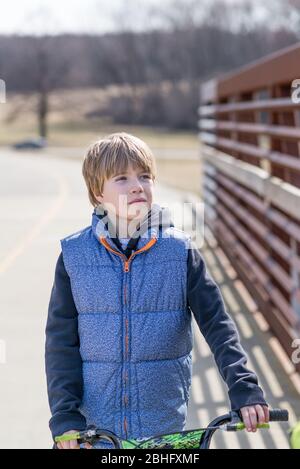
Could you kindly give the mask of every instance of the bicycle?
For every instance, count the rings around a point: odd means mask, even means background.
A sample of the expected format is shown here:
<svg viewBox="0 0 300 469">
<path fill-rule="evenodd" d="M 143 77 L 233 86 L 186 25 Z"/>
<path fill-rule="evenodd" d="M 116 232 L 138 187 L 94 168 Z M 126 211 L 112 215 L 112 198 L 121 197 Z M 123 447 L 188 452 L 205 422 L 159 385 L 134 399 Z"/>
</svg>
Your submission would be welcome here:
<svg viewBox="0 0 300 469">
<path fill-rule="evenodd" d="M 112 432 L 104 429 L 100 429 L 93 426 L 88 427 L 86 430 L 74 433 L 55 437 L 55 443 L 73 440 L 77 440 L 79 444 L 89 443 L 92 447 L 97 442 L 101 440 L 108 441 L 114 446 L 108 449 L 209 449 L 212 437 L 217 430 L 228 431 L 240 431 L 245 429 L 245 425 L 241 420 L 238 412 L 233 411 L 215 419 L 206 427 L 159 435 L 137 439 L 122 439 Z M 289 416 L 287 409 L 274 409 L 270 411 L 270 422 L 288 421 Z M 269 422 L 262 424 L 258 424 L 257 428 L 263 429 L 270 428 Z"/>
</svg>

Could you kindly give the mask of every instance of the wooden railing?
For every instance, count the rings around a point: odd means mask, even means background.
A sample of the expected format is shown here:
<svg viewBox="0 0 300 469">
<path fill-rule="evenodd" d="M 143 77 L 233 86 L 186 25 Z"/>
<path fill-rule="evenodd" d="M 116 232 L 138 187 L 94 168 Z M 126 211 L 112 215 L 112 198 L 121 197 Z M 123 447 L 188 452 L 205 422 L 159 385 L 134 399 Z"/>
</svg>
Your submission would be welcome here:
<svg viewBox="0 0 300 469">
<path fill-rule="evenodd" d="M 201 87 L 201 105 L 199 109 L 199 123 L 204 175 L 203 191 L 205 206 L 205 219 L 264 315 L 269 324 L 291 358 L 300 337 L 300 101 L 292 98 L 294 90 L 291 85 L 300 77 L 300 43 L 280 52 L 258 61 L 234 73 L 206 83 Z M 295 363 L 295 367 L 300 371 L 300 363 Z"/>
</svg>

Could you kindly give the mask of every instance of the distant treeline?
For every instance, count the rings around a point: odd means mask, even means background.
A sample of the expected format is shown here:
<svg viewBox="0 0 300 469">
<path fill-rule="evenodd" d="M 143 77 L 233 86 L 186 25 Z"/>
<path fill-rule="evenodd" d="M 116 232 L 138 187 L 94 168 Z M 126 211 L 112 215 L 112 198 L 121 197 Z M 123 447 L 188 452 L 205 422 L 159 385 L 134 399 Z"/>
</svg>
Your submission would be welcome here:
<svg viewBox="0 0 300 469">
<path fill-rule="evenodd" d="M 115 122 L 122 122 L 147 125 L 163 125 L 173 128 L 195 128 L 197 120 L 197 107 L 199 103 L 199 86 L 202 81 L 250 62 L 276 50 L 297 42 L 296 34 L 284 29 L 270 31 L 262 27 L 250 30 L 235 32 L 211 25 L 202 25 L 191 29 L 178 28 L 171 31 L 151 31 L 146 33 L 126 32 L 101 35 L 66 35 L 37 37 L 27 36 L 0 36 L 0 78 L 5 80 L 8 92 L 40 92 L 44 97 L 53 90 L 92 87 L 105 87 L 112 84 L 127 85 L 128 92 L 113 97 L 112 102 L 104 109 L 99 108 L 99 114 L 110 115 Z"/>
</svg>

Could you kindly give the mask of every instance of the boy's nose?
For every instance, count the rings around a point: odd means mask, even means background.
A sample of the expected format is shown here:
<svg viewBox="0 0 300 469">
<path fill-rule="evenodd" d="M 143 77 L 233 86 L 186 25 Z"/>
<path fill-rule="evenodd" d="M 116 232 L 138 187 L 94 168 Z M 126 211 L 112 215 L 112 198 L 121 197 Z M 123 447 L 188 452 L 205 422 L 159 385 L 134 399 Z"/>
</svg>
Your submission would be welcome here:
<svg viewBox="0 0 300 469">
<path fill-rule="evenodd" d="M 144 189 L 141 183 L 137 180 L 132 184 L 130 191 L 133 193 L 139 192 L 143 192 L 144 190 Z"/>
</svg>

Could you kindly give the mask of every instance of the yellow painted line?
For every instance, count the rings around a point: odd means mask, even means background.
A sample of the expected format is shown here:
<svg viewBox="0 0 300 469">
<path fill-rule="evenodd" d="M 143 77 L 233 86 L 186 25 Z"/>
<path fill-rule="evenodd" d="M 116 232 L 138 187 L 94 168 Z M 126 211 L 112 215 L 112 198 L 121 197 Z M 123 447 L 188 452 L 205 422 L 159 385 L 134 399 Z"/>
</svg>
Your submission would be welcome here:
<svg viewBox="0 0 300 469">
<path fill-rule="evenodd" d="M 53 175 L 57 181 L 59 186 L 58 195 L 54 201 L 24 238 L 14 247 L 0 263 L 0 275 L 7 271 L 13 264 L 18 257 L 23 254 L 30 244 L 40 235 L 42 231 L 45 227 L 56 215 L 62 207 L 69 193 L 68 187 L 64 178 L 59 175 Z"/>
</svg>

